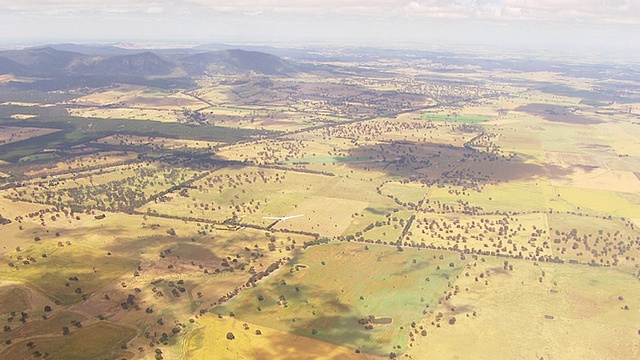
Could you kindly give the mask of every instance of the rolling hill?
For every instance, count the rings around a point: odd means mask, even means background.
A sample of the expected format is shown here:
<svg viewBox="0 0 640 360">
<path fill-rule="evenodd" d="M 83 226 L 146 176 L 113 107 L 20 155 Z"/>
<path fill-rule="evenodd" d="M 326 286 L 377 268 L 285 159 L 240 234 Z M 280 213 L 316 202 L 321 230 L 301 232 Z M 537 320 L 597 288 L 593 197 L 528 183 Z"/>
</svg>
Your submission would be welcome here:
<svg viewBox="0 0 640 360">
<path fill-rule="evenodd" d="M 253 51 L 246 51 L 238 49 L 206 52 L 193 54 L 188 53 L 162 56 L 152 51 L 126 54 L 116 54 L 112 51 L 102 54 L 88 54 L 71 51 L 59 50 L 52 47 L 43 47 L 20 50 L 0 51 L 0 74 L 8 74 L 31 77 L 61 77 L 94 75 L 103 77 L 108 76 L 124 76 L 147 77 L 170 76 L 176 69 L 193 77 L 209 73 L 236 74 L 254 73 L 264 75 L 283 75 L 294 74 L 299 71 L 297 65 L 274 55 Z"/>
</svg>

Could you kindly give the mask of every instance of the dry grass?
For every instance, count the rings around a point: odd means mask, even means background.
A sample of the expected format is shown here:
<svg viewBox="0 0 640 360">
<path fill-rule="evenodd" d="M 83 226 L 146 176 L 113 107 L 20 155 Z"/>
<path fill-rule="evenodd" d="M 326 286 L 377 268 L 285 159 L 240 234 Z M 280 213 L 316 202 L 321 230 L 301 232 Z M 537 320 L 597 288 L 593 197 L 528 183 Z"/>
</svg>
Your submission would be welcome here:
<svg viewBox="0 0 640 360">
<path fill-rule="evenodd" d="M 409 352 L 414 358 L 447 359 L 543 358 L 548 359 L 576 358 L 587 359 L 615 358 L 620 359 L 637 358 L 640 354 L 640 338 L 638 334 L 639 313 L 632 308 L 640 299 L 640 294 L 635 277 L 617 270 L 565 265 L 543 264 L 536 265 L 529 262 L 508 260 L 515 270 L 503 270 L 504 262 L 500 259 L 486 258 L 486 262 L 476 261 L 477 266 L 471 266 L 467 271 L 471 274 L 455 282 L 460 291 L 449 300 L 436 307 L 431 315 L 421 324 L 428 332 L 426 338 L 416 334 L 416 342 Z M 485 277 L 476 283 L 473 278 L 484 272 Z M 437 313 L 442 313 L 442 320 L 435 322 Z M 448 322 L 452 317 L 457 318 L 454 326 Z M 623 310 L 624 305 L 631 305 L 632 310 Z"/>
<path fill-rule="evenodd" d="M 106 168 L 112 165 L 135 159 L 137 154 L 133 153 L 127 153 L 112 151 L 106 152 L 99 152 L 95 154 L 80 156 L 60 162 L 49 164 L 45 167 L 28 171 L 24 174 L 30 177 L 38 177 L 44 175 L 50 175 L 51 173 L 66 172 L 70 172 L 61 177 L 71 177 L 73 172 L 78 172 L 90 167 L 100 166 Z"/>
<path fill-rule="evenodd" d="M 70 100 L 68 103 L 91 107 L 102 107 L 107 106 L 115 108 L 137 108 L 147 110 L 151 109 L 168 111 L 175 110 L 181 111 L 184 107 L 193 110 L 209 106 L 208 105 L 186 94 L 179 92 L 164 92 L 150 89 L 142 86 L 127 85 L 123 85 L 118 88 L 101 92 L 91 94 Z"/>
<path fill-rule="evenodd" d="M 87 108 L 72 108 L 68 109 L 69 114 L 73 116 L 107 119 L 119 119 L 142 120 L 165 122 L 177 122 L 180 118 L 181 112 L 177 110 L 166 109 L 130 108 L 125 107 L 115 108 L 85 107 Z"/>
<path fill-rule="evenodd" d="M 135 135 L 125 135 L 117 134 L 96 140 L 96 143 L 101 144 L 139 146 L 156 146 L 165 149 L 199 148 L 203 148 L 214 147 L 221 144 L 217 142 L 192 140 L 186 139 L 177 139 L 161 137 L 147 137 Z"/>
<path fill-rule="evenodd" d="M 281 270 L 255 287 L 244 291 L 237 297 L 217 308 L 212 309 L 214 313 L 228 314 L 232 311 L 238 319 L 256 324 L 265 325 L 296 334 L 360 349 L 364 352 L 384 355 L 394 351 L 400 353 L 406 348 L 408 334 L 411 322 L 420 317 L 423 310 L 434 306 L 440 298 L 448 283 L 454 279 L 466 262 L 460 259 L 457 253 L 411 249 L 399 251 L 394 247 L 369 244 L 341 243 L 331 245 L 310 247 L 294 258 Z M 380 325 L 368 330 L 357 320 L 370 315 L 393 318 L 393 324 Z M 298 264 L 307 266 L 302 268 Z"/>
<path fill-rule="evenodd" d="M 39 117 L 37 115 L 29 114 L 14 114 L 10 116 L 10 118 L 18 120 L 23 120 L 35 118 Z"/>
<path fill-rule="evenodd" d="M 0 126 L 0 145 L 8 144 L 33 138 L 53 133 L 60 131 L 59 129 L 41 128 L 31 127 L 22 127 Z"/>
<path fill-rule="evenodd" d="M 235 359 L 316 359 L 376 359 L 377 357 L 369 355 L 357 355 L 350 349 L 314 339 L 297 335 L 263 326 L 259 326 L 247 323 L 248 329 L 245 330 L 244 323 L 233 318 L 225 317 L 220 319 L 210 314 L 199 319 L 197 323 L 203 327 L 192 332 L 186 340 L 184 346 L 184 360 Z M 229 341 L 226 337 L 228 332 L 234 333 L 234 339 Z M 261 331 L 261 335 L 255 335 L 257 330 Z"/>
<path fill-rule="evenodd" d="M 617 192 L 632 193 L 640 193 L 640 181 L 636 175 L 630 171 L 613 170 L 598 168 L 594 168 L 572 167 L 571 174 L 558 177 L 552 179 L 553 186 L 564 187 L 571 187 L 587 189 L 601 190 L 605 190 Z"/>
<path fill-rule="evenodd" d="M 26 346 L 29 340 L 25 340 L 15 343 L 0 354 L 7 359 L 25 359 L 31 357 L 34 351 L 38 350 L 41 354 L 48 353 L 52 358 L 69 359 L 69 360 L 78 359 L 98 358 L 105 359 L 116 359 L 122 356 L 132 355 L 119 347 L 121 344 L 126 343 L 135 336 L 135 330 L 108 323 L 103 322 L 85 327 L 67 336 L 60 336 L 51 338 L 35 339 L 33 348 Z"/>
<path fill-rule="evenodd" d="M 315 196 L 296 206 L 295 214 L 290 215 L 303 214 L 306 216 L 279 222 L 275 227 L 277 229 L 287 229 L 307 231 L 318 233 L 323 236 L 339 236 L 348 228 L 352 221 L 352 214 L 361 212 L 368 206 L 367 202 L 338 198 Z"/>
</svg>

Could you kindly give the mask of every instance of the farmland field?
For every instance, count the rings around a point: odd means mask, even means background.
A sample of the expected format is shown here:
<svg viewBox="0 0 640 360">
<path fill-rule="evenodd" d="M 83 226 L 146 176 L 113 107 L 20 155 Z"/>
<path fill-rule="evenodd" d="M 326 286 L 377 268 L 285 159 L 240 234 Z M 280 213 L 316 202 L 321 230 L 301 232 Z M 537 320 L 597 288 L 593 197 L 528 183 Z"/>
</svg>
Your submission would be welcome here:
<svg viewBox="0 0 640 360">
<path fill-rule="evenodd" d="M 520 359 L 640 359 L 640 291 L 640 98 L 637 68 L 615 63 L 599 64 L 505 57 L 371 49 L 271 49 L 285 57 L 244 50 L 208 50 L 210 46 L 143 51 L 108 46 L 90 49 L 91 55 L 49 48 L 0 51 L 0 104 L 0 358 L 103 359 Z"/>
<path fill-rule="evenodd" d="M 430 113 L 426 113 L 422 115 L 423 119 L 434 121 L 452 122 L 459 123 L 477 123 L 489 121 L 491 117 L 483 116 L 464 115 L 460 116 L 456 115 L 434 114 Z"/>
<path fill-rule="evenodd" d="M 43 339 L 38 342 L 37 346 L 40 350 L 42 355 L 46 353 L 55 358 L 76 359 L 85 359 L 88 357 L 92 357 L 102 356 L 108 359 L 116 359 L 128 353 L 122 350 L 119 344 L 128 342 L 135 334 L 133 330 L 106 323 L 97 323 L 97 324 L 84 328 L 63 338 L 62 335 L 54 339 Z M 28 346 L 26 340 L 21 342 L 17 342 L 6 350 L 5 354 L 11 358 L 23 358 L 31 356 L 33 346 Z"/>
<path fill-rule="evenodd" d="M 279 222 L 274 229 L 288 229 L 307 230 L 320 233 L 326 236 L 338 236 L 342 234 L 350 224 L 352 220 L 351 214 L 361 212 L 367 207 L 368 203 L 361 201 L 337 198 L 323 197 L 318 196 L 310 199 L 297 206 L 295 211 L 306 216 Z"/>
<path fill-rule="evenodd" d="M 479 263 L 473 274 L 484 273 L 486 281 L 475 282 L 472 277 L 461 278 L 458 285 L 463 290 L 446 302 L 432 310 L 437 314 L 442 313 L 442 326 L 436 326 L 432 323 L 425 323 L 428 333 L 427 337 L 416 337 L 417 341 L 409 351 L 410 356 L 418 357 L 427 352 L 432 359 L 471 358 L 489 358 L 534 357 L 555 358 L 559 347 L 564 348 L 561 357 L 597 358 L 603 356 L 610 358 L 634 358 L 640 343 L 637 332 L 638 313 L 624 309 L 630 303 L 635 303 L 640 295 L 635 285 L 638 281 L 633 275 L 612 269 L 583 268 L 575 265 L 539 264 L 516 260 L 503 261 L 499 259 L 486 258 L 484 263 Z M 547 340 L 542 343 L 528 341 L 532 333 Z M 466 339 L 464 348 L 450 341 L 451 338 Z M 496 337 L 500 337 L 502 345 L 497 348 L 493 342 Z M 512 266 L 514 270 L 503 270 L 505 261 Z M 602 334 L 602 337 L 592 338 L 593 333 Z M 456 318 L 454 325 L 449 322 L 450 318 Z"/>
<path fill-rule="evenodd" d="M 14 127 L 0 126 L 0 144 L 8 144 L 44 135 L 54 133 L 60 131 L 57 129 L 43 128 L 21 127 Z"/>
<path fill-rule="evenodd" d="M 202 327 L 192 333 L 186 341 L 185 346 L 186 350 L 185 359 L 192 360 L 242 358 L 255 358 L 288 359 L 294 357 L 298 359 L 362 359 L 350 349 L 302 336 L 299 336 L 283 331 L 273 329 L 268 327 L 251 324 L 244 327 L 242 322 L 233 318 L 226 317 L 219 319 L 208 316 L 202 318 L 199 322 Z M 230 342 L 226 339 L 226 334 L 231 331 L 238 341 Z M 366 359 L 376 359 L 376 356 L 367 356 Z M 255 331 L 261 332 L 258 336 Z"/>
<path fill-rule="evenodd" d="M 400 253 L 397 249 L 382 246 L 345 243 L 327 246 L 309 248 L 300 255 L 295 257 L 267 282 L 244 292 L 237 298 L 211 311 L 226 315 L 231 312 L 240 320 L 314 338 L 380 355 L 395 351 L 397 343 L 406 345 L 409 330 L 413 318 L 420 315 L 423 310 L 435 307 L 439 298 L 466 263 L 455 254 L 433 251 L 420 251 L 412 248 Z M 365 328 L 368 323 L 357 323 L 371 315 L 377 318 L 391 318 L 389 324 L 374 325 L 372 329 Z M 331 268 L 340 269 L 335 274 Z"/>
</svg>

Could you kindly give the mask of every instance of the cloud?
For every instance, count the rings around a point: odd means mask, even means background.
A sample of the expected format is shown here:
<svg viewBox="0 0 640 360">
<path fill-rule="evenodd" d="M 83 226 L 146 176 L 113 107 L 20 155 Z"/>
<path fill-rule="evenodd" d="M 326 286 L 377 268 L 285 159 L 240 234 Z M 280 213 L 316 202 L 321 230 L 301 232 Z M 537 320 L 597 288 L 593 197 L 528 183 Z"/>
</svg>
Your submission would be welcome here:
<svg viewBox="0 0 640 360">
<path fill-rule="evenodd" d="M 413 44 L 497 43 L 523 45 L 544 49 L 552 45 L 564 49 L 566 44 L 588 48 L 616 46 L 627 53 L 640 31 L 640 0 L 169 0 L 0 0 L 0 39 L 7 42 L 29 39 L 64 39 L 68 41 L 113 39 L 131 41 L 138 39 L 189 41 L 250 42 L 340 42 L 377 44 L 383 46 L 405 42 Z"/>
<path fill-rule="evenodd" d="M 607 23 L 633 23 L 640 24 L 640 1 L 634 0 L 307 0 L 303 1 L 295 0 L 189 0 L 217 12 L 252 12 L 256 11 L 278 13 L 327 15 L 328 14 L 346 14 L 354 16 L 373 16 L 419 18 L 427 20 L 432 18 L 510 20 L 573 21 L 577 20 Z"/>
<path fill-rule="evenodd" d="M 600 23 L 631 23 L 640 24 L 640 1 L 636 0 L 303 0 L 182 0 L 141 0 L 137 1 L 123 0 L 27 0 L 23 1 L 7 0 L 0 0 L 0 12 L 18 12 L 40 14 L 55 12 L 68 14 L 92 12 L 96 13 L 158 13 L 162 8 L 166 13 L 170 9 L 194 9 L 194 13 L 208 11 L 212 14 L 221 13 L 251 14 L 262 13 L 297 14 L 319 16 L 339 14 L 352 16 L 420 19 L 427 20 L 433 18 L 504 20 L 581 21 Z"/>
<path fill-rule="evenodd" d="M 164 13 L 164 8 L 160 6 L 151 6 L 146 9 L 146 11 L 147 13 L 152 14 L 159 14 Z"/>
<path fill-rule="evenodd" d="M 96 0 L 26 0 L 22 1 L 0 0 L 0 13 L 15 13 L 27 15 L 46 15 L 57 14 L 76 15 L 89 13 L 100 14 L 105 14 L 114 13 L 118 14 L 127 13 L 162 13 L 165 7 L 175 5 L 176 1 L 159 0 L 149 1 L 111 0 L 106 1 Z"/>
</svg>

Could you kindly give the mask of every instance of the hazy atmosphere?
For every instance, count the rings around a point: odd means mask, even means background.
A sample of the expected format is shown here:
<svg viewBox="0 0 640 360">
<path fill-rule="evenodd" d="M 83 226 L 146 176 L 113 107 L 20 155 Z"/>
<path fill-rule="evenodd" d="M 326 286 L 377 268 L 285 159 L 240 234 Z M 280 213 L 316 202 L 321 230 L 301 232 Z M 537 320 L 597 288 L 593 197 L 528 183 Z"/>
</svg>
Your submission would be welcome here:
<svg viewBox="0 0 640 360">
<path fill-rule="evenodd" d="M 322 0 L 0 0 L 0 329 L 0 359 L 268 360 L 640 359 L 640 0 Z"/>
<path fill-rule="evenodd" d="M 77 42 L 120 42 L 153 41 L 162 42 L 309 43 L 341 43 L 397 47 L 410 45 L 414 47 L 463 45 L 503 45 L 520 49 L 560 50 L 606 57 L 613 55 L 639 57 L 637 35 L 640 31 L 640 2 L 632 0 L 547 0 L 539 1 L 517 0 L 426 0 L 410 1 L 376 0 L 318 1 L 270 0 L 230 1 L 208 0 L 175 1 L 167 0 L 151 1 L 43 0 L 17 1 L 1 0 L 0 5 L 0 40 L 6 45 L 27 42 L 31 44 L 62 41 Z"/>
</svg>

